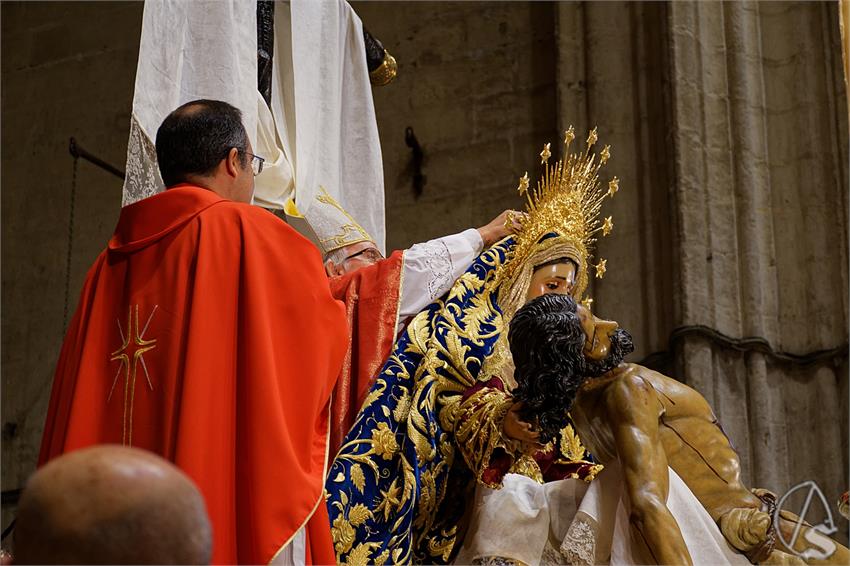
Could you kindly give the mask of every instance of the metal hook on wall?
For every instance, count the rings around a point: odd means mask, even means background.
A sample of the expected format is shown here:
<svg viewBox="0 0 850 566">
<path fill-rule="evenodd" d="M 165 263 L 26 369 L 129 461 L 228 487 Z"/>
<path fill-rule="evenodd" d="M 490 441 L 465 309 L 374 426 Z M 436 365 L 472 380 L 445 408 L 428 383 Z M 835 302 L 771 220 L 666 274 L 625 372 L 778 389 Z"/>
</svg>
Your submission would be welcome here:
<svg viewBox="0 0 850 566">
<path fill-rule="evenodd" d="M 109 172 L 123 180 L 125 179 L 125 172 L 87 151 L 79 145 L 74 137 L 71 137 L 69 141 L 69 151 L 72 156 L 76 158 L 82 158 L 102 169 Z"/>
</svg>

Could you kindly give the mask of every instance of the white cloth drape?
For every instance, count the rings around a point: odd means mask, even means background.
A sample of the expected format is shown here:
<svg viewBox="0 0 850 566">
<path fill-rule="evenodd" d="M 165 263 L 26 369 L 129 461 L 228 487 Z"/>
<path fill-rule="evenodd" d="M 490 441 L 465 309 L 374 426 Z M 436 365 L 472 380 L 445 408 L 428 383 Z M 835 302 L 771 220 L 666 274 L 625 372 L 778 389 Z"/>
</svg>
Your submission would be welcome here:
<svg viewBox="0 0 850 566">
<path fill-rule="evenodd" d="M 624 481 L 619 465 L 608 465 L 590 485 L 580 504 L 561 546 L 561 553 L 574 564 L 600 564 L 625 565 L 638 563 L 633 554 L 628 513 L 626 509 Z M 684 482 L 672 468 L 668 468 L 669 480 L 668 496 L 666 505 L 677 524 L 694 564 L 731 565 L 747 566 L 751 563 L 745 556 L 732 548 L 722 535 L 717 525 L 706 510 Z"/>
<path fill-rule="evenodd" d="M 532 566 L 548 562 L 544 557 L 547 547 L 558 549 L 588 488 L 589 484 L 581 480 L 569 479 L 541 484 L 525 476 L 512 473 L 505 475 L 501 489 L 490 489 L 478 483 L 470 521 L 470 525 L 462 547 L 454 564 L 470 564 L 477 559 L 492 557 L 506 558 Z"/>
<path fill-rule="evenodd" d="M 515 474 L 506 474 L 501 489 L 490 489 L 478 484 L 468 532 L 455 564 L 469 564 L 474 560 L 489 557 L 507 558 L 533 566 L 552 563 L 628 565 L 638 563 L 633 555 L 623 480 L 619 466 L 609 464 L 590 484 L 574 478 L 540 484 L 529 478 Z M 673 470 L 669 469 L 668 508 L 678 524 L 689 553 L 695 564 L 730 565 L 745 566 L 750 564 L 745 556 L 737 552 L 726 542 L 716 524 L 684 482 Z"/>
<path fill-rule="evenodd" d="M 147 0 L 145 4 L 136 79 L 122 204 L 126 205 L 161 191 L 163 187 L 156 163 L 154 144 L 157 129 L 167 114 L 185 102 L 202 98 L 224 100 L 243 111 L 243 121 L 250 139 L 256 139 L 257 107 L 257 42 L 256 5 L 238 0 L 226 0 L 202 3 L 177 0 Z"/>
<path fill-rule="evenodd" d="M 257 25 L 255 4 L 241 0 L 224 0 L 213 2 L 189 2 L 178 0 L 149 0 L 145 3 L 122 203 L 127 205 L 163 190 L 154 148 L 156 131 L 167 114 L 185 102 L 201 98 L 224 100 L 239 108 L 255 153 L 266 159 L 263 173 L 256 178 L 255 204 L 281 210 L 291 197 L 308 220 L 315 196 L 323 186 L 369 233 L 383 253 L 385 245 L 384 196 L 382 159 L 360 20 L 345 0 L 296 0 L 275 4 L 275 44 L 271 109 L 257 91 Z"/>
<path fill-rule="evenodd" d="M 285 182 L 268 183 L 258 178 L 254 203 L 271 208 L 283 209 L 290 197 L 309 223 L 314 199 L 322 187 L 332 196 L 367 230 L 383 253 L 385 245 L 384 194 L 382 158 L 364 46 L 361 20 L 344 0 L 293 0 L 277 3 L 275 13 L 275 46 L 273 60 L 271 115 L 266 118 L 273 127 L 286 161 L 279 166 L 289 170 L 277 176 Z"/>
</svg>

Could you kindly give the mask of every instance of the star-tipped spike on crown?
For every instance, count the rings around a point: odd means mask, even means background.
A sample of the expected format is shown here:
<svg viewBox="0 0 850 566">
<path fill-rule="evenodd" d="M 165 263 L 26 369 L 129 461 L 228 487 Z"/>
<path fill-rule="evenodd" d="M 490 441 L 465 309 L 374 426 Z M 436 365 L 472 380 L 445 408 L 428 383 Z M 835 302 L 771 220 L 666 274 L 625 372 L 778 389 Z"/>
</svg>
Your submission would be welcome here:
<svg viewBox="0 0 850 566">
<path fill-rule="evenodd" d="M 596 276 L 599 280 L 603 278 L 607 269 L 607 259 L 600 259 L 600 260 L 595 267 L 596 271 Z"/>
<path fill-rule="evenodd" d="M 519 184 L 517 190 L 520 195 L 524 195 L 527 191 L 529 186 L 529 181 L 528 173 L 526 172 L 519 180 Z"/>
<path fill-rule="evenodd" d="M 550 143 L 546 143 L 543 149 L 540 154 L 541 160 L 541 164 L 546 164 L 551 156 L 550 146 L 551 144 Z"/>
<path fill-rule="evenodd" d="M 598 138 L 597 132 L 597 128 L 595 127 L 588 133 L 587 144 L 589 146 L 591 146 L 595 144 Z"/>
<path fill-rule="evenodd" d="M 554 164 L 547 164 L 551 155 L 550 144 L 546 144 L 540 155 L 544 171 L 535 188 L 529 188 L 527 173 L 520 180 L 519 190 L 527 199 L 526 210 L 527 214 L 518 233 L 512 261 L 506 268 L 508 278 L 543 245 L 563 245 L 573 250 L 579 265 L 576 284 L 576 296 L 581 296 L 587 285 L 590 249 L 595 242 L 595 234 L 600 231 L 605 235 L 609 234 L 613 227 L 613 219 L 609 216 L 601 223 L 599 216 L 603 200 L 618 189 L 618 181 L 616 177 L 609 183 L 607 193 L 599 179 L 599 171 L 610 157 L 610 146 L 606 145 L 597 156 L 591 149 L 598 136 L 596 128 L 590 131 L 587 138 L 587 146 L 582 152 L 568 153 L 569 146 L 575 137 L 575 129 L 571 126 L 565 131 L 563 158 Z M 606 269 L 606 260 L 602 259 L 594 267 L 598 278 L 603 277 Z"/>
</svg>

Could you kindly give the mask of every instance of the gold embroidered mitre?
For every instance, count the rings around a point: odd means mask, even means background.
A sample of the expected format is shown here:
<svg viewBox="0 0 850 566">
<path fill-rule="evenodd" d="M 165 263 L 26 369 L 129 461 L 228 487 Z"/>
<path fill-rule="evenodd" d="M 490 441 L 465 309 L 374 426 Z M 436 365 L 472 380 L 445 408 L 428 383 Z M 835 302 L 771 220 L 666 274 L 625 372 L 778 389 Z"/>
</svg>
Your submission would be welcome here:
<svg viewBox="0 0 850 566">
<path fill-rule="evenodd" d="M 614 226 L 611 216 L 600 222 L 599 215 L 603 199 L 615 194 L 619 188 L 619 180 L 615 176 L 604 188 L 599 179 L 600 168 L 610 159 L 610 147 L 606 145 L 598 154 L 591 151 L 597 140 L 596 127 L 589 133 L 584 150 L 569 154 L 570 146 L 576 135 L 571 125 L 565 133 L 563 158 L 553 165 L 548 164 L 551 155 L 550 144 L 545 145 L 540 155 L 544 171 L 535 188 L 529 188 L 528 173 L 520 178 L 518 192 L 527 198 L 526 214 L 516 235 L 516 243 L 511 257 L 502 275 L 508 283 L 505 288 L 508 295 L 501 302 L 511 316 L 514 306 L 519 307 L 524 300 L 533 268 L 553 259 L 566 257 L 576 262 L 578 267 L 575 284 L 571 294 L 577 298 L 581 298 L 588 284 L 588 265 L 591 258 L 590 250 L 596 239 L 597 231 L 607 236 Z M 606 260 L 600 260 L 595 267 L 596 278 L 602 278 L 606 268 Z"/>
<path fill-rule="evenodd" d="M 322 252 L 326 255 L 342 247 L 364 241 L 373 241 L 373 239 L 359 223 L 342 207 L 338 201 L 322 187 L 312 207 L 305 214 L 306 220 L 317 236 Z"/>
</svg>

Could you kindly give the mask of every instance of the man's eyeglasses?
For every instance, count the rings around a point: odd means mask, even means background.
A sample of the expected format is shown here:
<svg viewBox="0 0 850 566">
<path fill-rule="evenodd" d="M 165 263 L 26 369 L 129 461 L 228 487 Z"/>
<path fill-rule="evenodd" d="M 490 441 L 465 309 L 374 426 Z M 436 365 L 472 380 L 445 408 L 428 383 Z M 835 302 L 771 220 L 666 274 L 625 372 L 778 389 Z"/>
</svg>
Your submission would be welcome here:
<svg viewBox="0 0 850 566">
<path fill-rule="evenodd" d="M 251 164 L 254 176 L 258 176 L 262 172 L 264 164 L 265 159 L 259 156 L 249 152 L 245 151 L 243 152 L 252 158 Z"/>
<path fill-rule="evenodd" d="M 368 247 L 345 258 L 343 261 L 344 262 L 357 257 L 362 256 L 367 259 L 373 261 L 379 261 L 384 259 L 382 255 L 376 248 Z"/>
</svg>

